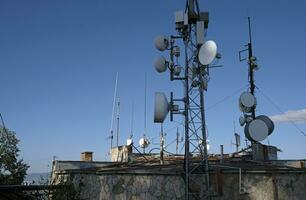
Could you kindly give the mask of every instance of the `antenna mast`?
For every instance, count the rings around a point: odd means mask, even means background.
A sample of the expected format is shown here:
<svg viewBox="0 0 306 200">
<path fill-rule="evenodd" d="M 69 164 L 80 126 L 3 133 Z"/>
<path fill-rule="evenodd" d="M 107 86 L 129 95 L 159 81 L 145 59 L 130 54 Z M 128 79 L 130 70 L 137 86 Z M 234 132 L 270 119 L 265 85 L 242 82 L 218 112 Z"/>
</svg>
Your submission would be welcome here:
<svg viewBox="0 0 306 200">
<path fill-rule="evenodd" d="M 186 6 L 184 11 L 179 11 L 175 12 L 175 27 L 178 34 L 169 36 L 159 36 L 154 41 L 156 48 L 161 51 L 170 50 L 170 60 L 168 61 L 162 56 L 156 59 L 154 63 L 156 70 L 161 73 L 169 69 L 171 81 L 179 80 L 184 82 L 184 98 L 174 99 L 172 91 L 170 94 L 170 100 L 169 104 L 164 93 L 155 93 L 155 113 L 154 121 L 162 124 L 169 110 L 170 113 L 170 120 L 173 121 L 173 115 L 178 114 L 183 115 L 184 119 L 185 136 L 184 170 L 185 192 L 185 200 L 194 199 L 211 199 L 209 173 L 206 128 L 204 104 L 204 93 L 207 89 L 207 85 L 209 80 L 209 71 L 210 65 L 216 57 L 218 59 L 222 57 L 217 52 L 217 46 L 214 41 L 204 41 L 208 27 L 209 19 L 209 12 L 200 12 L 197 0 L 186 0 Z M 197 193 L 191 190 L 190 183 L 192 180 L 193 185 L 198 184 L 199 188 L 203 186 L 203 182 L 200 183 L 196 178 L 198 174 L 203 174 L 205 183 L 205 193 Z M 177 58 L 182 55 L 185 61 L 184 66 L 180 66 Z M 181 52 L 180 47 L 176 43 L 178 40 L 184 44 Z M 198 157 L 198 163 L 195 163 L 193 157 Z"/>
<path fill-rule="evenodd" d="M 113 125 L 114 117 L 116 102 L 117 92 L 118 76 L 118 71 L 116 74 L 115 86 L 114 91 L 113 101 L 112 114 L 111 118 L 110 131 L 110 141 L 111 139 L 110 145 L 111 149 L 113 146 Z"/>
<path fill-rule="evenodd" d="M 116 139 L 116 145 L 118 148 L 119 136 L 119 126 L 120 120 L 119 122 L 120 118 L 120 99 L 118 96 L 117 105 L 117 127 L 116 132 L 117 130 Z"/>
<path fill-rule="evenodd" d="M 132 114 L 131 119 L 131 127 L 130 138 L 131 140 L 133 136 L 134 122 L 134 102 L 132 102 L 132 112 L 131 116 Z"/>
<path fill-rule="evenodd" d="M 147 112 L 147 104 L 146 106 L 147 102 L 147 77 L 145 72 L 145 78 L 144 93 L 144 132 L 143 137 L 145 142 L 146 140 L 147 124 L 146 120 Z M 146 148 L 144 144 L 143 150 L 143 154 L 145 154 L 145 148 Z"/>
<path fill-rule="evenodd" d="M 251 26 L 251 24 L 250 17 L 248 17 L 248 21 L 249 35 L 249 42 L 247 46 L 248 46 L 248 50 L 249 68 L 249 78 L 250 88 L 250 92 L 254 97 L 255 95 L 255 91 L 254 74 L 254 66 L 252 64 L 251 60 L 253 59 L 252 44 Z M 252 117 L 254 120 L 256 115 L 255 112 L 255 107 L 253 107 L 252 110 Z"/>
</svg>

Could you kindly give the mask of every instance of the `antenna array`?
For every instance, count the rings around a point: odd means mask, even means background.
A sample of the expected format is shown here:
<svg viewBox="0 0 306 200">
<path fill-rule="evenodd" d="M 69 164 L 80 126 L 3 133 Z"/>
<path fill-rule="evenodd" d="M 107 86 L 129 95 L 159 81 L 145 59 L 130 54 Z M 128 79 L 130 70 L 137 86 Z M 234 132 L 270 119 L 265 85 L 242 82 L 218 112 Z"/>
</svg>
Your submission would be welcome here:
<svg viewBox="0 0 306 200">
<path fill-rule="evenodd" d="M 159 123 L 163 123 L 168 112 L 170 112 L 170 120 L 172 121 L 174 115 L 178 114 L 183 115 L 185 122 L 185 146 L 184 161 L 185 199 L 188 200 L 192 197 L 198 199 L 204 199 L 212 197 L 209 190 L 210 187 L 207 147 L 206 129 L 204 107 L 204 91 L 206 91 L 209 78 L 209 67 L 215 58 L 222 57 L 217 52 L 217 46 L 214 41 L 204 41 L 208 26 L 209 20 L 209 16 L 208 12 L 200 12 L 197 0 L 187 0 L 185 11 L 179 11 L 175 12 L 175 27 L 178 35 L 164 36 L 159 36 L 154 41 L 155 47 L 160 51 L 170 50 L 169 62 L 163 55 L 159 57 L 153 62 L 157 72 L 165 72 L 168 68 L 170 72 L 170 80 L 173 81 L 179 80 L 184 82 L 184 98 L 174 99 L 171 91 L 169 103 L 164 93 L 157 92 L 155 98 L 154 122 Z M 203 183 L 198 183 L 197 176 L 198 172 L 204 174 L 205 178 L 206 193 L 196 193 L 191 191 L 189 183 L 198 184 L 201 188 Z M 197 156 L 202 160 L 198 163 L 192 163 L 191 156 Z M 178 62 L 178 58 L 182 55 L 185 60 L 183 68 Z M 178 40 L 183 42 L 183 53 L 181 53 L 181 48 L 177 44 Z"/>
</svg>

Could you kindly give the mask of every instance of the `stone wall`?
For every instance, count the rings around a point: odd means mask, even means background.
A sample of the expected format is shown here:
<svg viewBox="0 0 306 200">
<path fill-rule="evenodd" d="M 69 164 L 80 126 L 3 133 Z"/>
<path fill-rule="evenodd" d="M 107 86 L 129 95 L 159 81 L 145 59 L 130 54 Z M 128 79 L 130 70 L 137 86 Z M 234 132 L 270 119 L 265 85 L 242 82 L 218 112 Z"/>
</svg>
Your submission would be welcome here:
<svg viewBox="0 0 306 200">
<path fill-rule="evenodd" d="M 145 174 L 108 174 L 86 173 L 69 173 L 67 174 L 58 174 L 57 177 L 69 176 L 75 185 L 82 185 L 81 192 L 82 199 L 99 200 L 175 200 L 184 200 L 184 182 L 181 176 Z M 212 199 L 219 200 L 231 200 L 235 199 L 240 200 L 300 200 L 306 198 L 306 173 L 242 173 L 241 180 L 242 189 L 239 186 L 239 173 L 228 172 L 222 172 L 217 181 L 215 174 L 210 176 L 211 190 L 214 195 Z M 191 183 L 192 190 L 204 193 L 204 185 L 203 178 L 200 174 L 197 178 L 201 183 L 202 180 L 202 187 Z"/>
</svg>

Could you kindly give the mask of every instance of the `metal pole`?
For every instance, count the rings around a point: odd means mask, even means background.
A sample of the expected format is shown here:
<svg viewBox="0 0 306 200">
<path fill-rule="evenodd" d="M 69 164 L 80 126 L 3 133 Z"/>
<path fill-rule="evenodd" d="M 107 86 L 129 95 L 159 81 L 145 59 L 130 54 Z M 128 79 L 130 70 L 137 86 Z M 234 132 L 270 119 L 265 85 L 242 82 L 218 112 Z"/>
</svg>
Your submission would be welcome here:
<svg viewBox="0 0 306 200">
<path fill-rule="evenodd" d="M 220 145 L 220 156 L 221 154 L 220 159 L 220 163 L 223 163 L 224 157 L 224 146 L 222 145 Z"/>
<path fill-rule="evenodd" d="M 118 102 L 117 106 L 118 104 L 117 117 L 117 128 L 116 141 L 116 145 L 118 148 L 119 136 L 119 124 L 120 116 L 119 118 L 120 112 L 120 98 L 118 98 Z"/>
<path fill-rule="evenodd" d="M 200 85 L 199 89 L 200 95 L 201 111 L 202 125 L 201 123 L 202 129 L 202 136 L 203 140 L 202 143 L 204 146 L 204 158 L 205 176 L 206 186 L 206 190 L 208 194 L 208 196 L 210 196 L 209 191 L 209 173 L 208 158 L 207 145 L 206 128 L 205 118 L 204 103 L 204 94 L 203 87 L 202 89 Z M 199 77 L 200 77 L 200 81 L 202 81 L 202 74 L 200 74 Z"/>
<path fill-rule="evenodd" d="M 184 159 L 185 165 L 185 200 L 189 200 L 189 166 L 190 168 L 189 159 L 189 107 L 188 109 L 189 103 L 189 84 L 188 77 L 189 73 L 188 60 L 188 42 L 189 38 L 185 36 L 184 40 L 185 48 L 185 90 L 184 105 L 185 125 L 185 161 Z"/>
<path fill-rule="evenodd" d="M 160 140 L 160 164 L 164 164 L 164 155 L 163 157 L 164 153 L 164 140 L 163 127 L 163 123 L 161 123 L 161 127 Z"/>
<path fill-rule="evenodd" d="M 178 154 L 178 150 L 179 140 L 179 134 L 178 129 L 177 127 L 176 140 L 176 154 Z"/>
</svg>

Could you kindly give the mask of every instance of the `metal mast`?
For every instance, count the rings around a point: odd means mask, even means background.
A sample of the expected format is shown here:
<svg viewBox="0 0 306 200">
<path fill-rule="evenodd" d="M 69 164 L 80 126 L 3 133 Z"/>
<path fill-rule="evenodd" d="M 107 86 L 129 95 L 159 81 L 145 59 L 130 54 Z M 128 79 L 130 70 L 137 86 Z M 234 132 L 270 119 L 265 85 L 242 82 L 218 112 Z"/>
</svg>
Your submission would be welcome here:
<svg viewBox="0 0 306 200">
<path fill-rule="evenodd" d="M 208 13 L 200 13 L 197 0 L 188 0 L 186 3 L 186 9 L 188 12 L 189 24 L 184 32 L 185 58 L 185 95 L 184 99 L 185 131 L 185 160 L 184 158 L 185 166 L 185 199 L 188 200 L 192 198 L 195 199 L 205 199 L 209 197 L 209 168 L 208 163 L 206 129 L 204 106 L 204 91 L 206 88 L 205 83 L 208 73 L 208 66 L 201 65 L 197 56 L 199 50 L 200 44 L 197 37 L 198 29 L 203 27 L 203 37 L 204 37 L 208 23 Z M 197 193 L 190 188 L 190 183 L 202 185 L 203 181 L 199 180 L 196 173 L 200 173 L 204 174 L 204 183 L 206 187 L 206 194 L 201 194 Z M 200 163 L 192 163 L 191 156 L 196 154 L 201 157 Z M 206 22 L 206 28 L 204 24 L 206 21 L 200 21 L 201 17 L 201 15 L 207 15 Z"/>
<path fill-rule="evenodd" d="M 170 95 L 170 103 L 165 103 L 166 96 L 162 93 L 157 93 L 155 97 L 155 116 L 154 121 L 158 123 L 162 123 L 166 117 L 165 113 L 170 111 L 170 119 L 172 122 L 174 114 L 181 114 L 184 118 L 185 138 L 184 169 L 183 177 L 185 182 L 185 199 L 210 199 L 211 195 L 210 192 L 209 169 L 207 146 L 206 128 L 204 106 L 204 93 L 207 89 L 207 84 L 209 80 L 209 66 L 214 58 L 220 58 L 217 53 L 217 49 L 216 44 L 212 41 L 205 42 L 205 38 L 208 26 L 209 18 L 208 12 L 200 12 L 197 0 L 186 0 L 186 6 L 184 11 L 179 11 L 175 12 L 175 27 L 177 31 L 178 35 L 172 35 L 168 38 L 165 36 L 160 36 L 155 39 L 155 46 L 159 51 L 170 50 L 170 60 L 168 61 L 162 56 L 155 60 L 154 66 L 158 72 L 165 72 L 167 68 L 170 70 L 170 80 L 173 81 L 177 80 L 184 83 L 184 94 L 183 98 L 174 99 L 172 91 Z M 180 47 L 175 43 L 178 40 L 183 43 L 182 54 L 185 66 L 181 67 L 178 59 L 181 54 Z M 203 188 L 204 185 L 206 189 L 199 191 L 192 188 Z"/>
<path fill-rule="evenodd" d="M 249 64 L 248 71 L 248 80 L 250 85 L 249 89 L 251 94 L 254 96 L 255 96 L 255 90 L 254 75 L 254 71 L 255 67 L 254 63 L 255 59 L 253 57 L 252 44 L 251 25 L 250 21 L 250 17 L 248 17 L 248 23 L 249 41 L 247 45 L 244 45 L 248 48 L 240 51 L 239 52 L 239 58 L 240 62 L 246 60 L 246 59 L 241 57 L 241 53 L 247 51 L 248 51 L 248 66 Z M 251 142 L 252 153 L 253 155 L 253 159 L 257 158 L 256 157 L 254 148 L 256 147 L 256 142 L 252 141 Z M 251 116 L 252 120 L 254 120 L 256 116 L 255 110 L 255 106 L 251 108 Z"/>
<path fill-rule="evenodd" d="M 112 114 L 111 118 L 110 131 L 110 141 L 111 139 L 110 145 L 111 150 L 113 146 L 113 128 L 115 108 L 116 104 L 117 92 L 118 76 L 118 71 L 116 74 L 115 86 L 114 91 L 113 101 Z"/>
<path fill-rule="evenodd" d="M 119 138 L 119 134 L 120 120 L 119 122 L 120 118 L 120 99 L 118 96 L 117 107 L 117 127 L 116 132 L 117 130 L 116 135 L 116 145 L 118 148 Z"/>
</svg>

